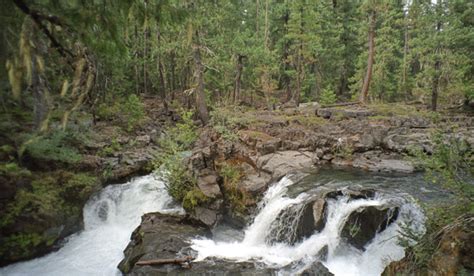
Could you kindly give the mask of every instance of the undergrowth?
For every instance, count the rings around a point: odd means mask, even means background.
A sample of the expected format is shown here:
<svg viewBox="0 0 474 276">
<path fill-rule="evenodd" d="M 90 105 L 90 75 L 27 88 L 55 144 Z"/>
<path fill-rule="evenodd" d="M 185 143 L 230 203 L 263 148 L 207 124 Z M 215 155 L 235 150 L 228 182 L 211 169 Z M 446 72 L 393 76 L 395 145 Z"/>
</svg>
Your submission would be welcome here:
<svg viewBox="0 0 474 276">
<path fill-rule="evenodd" d="M 184 111 L 181 114 L 182 121 L 178 123 L 174 126 L 167 129 L 165 137 L 159 140 L 159 144 L 161 150 L 157 155 L 154 161 L 155 168 L 166 180 L 166 188 L 168 192 L 174 199 L 183 204 L 184 208 L 189 210 L 194 209 L 197 205 L 206 201 L 205 195 L 197 188 L 196 180 L 191 174 L 184 164 L 185 153 L 190 150 L 197 139 L 196 128 L 193 123 L 192 118 L 192 113 Z"/>
<path fill-rule="evenodd" d="M 454 134 L 443 134 L 440 132 L 432 133 L 432 140 L 434 143 L 434 149 L 432 153 L 428 154 L 419 149 L 412 149 L 412 153 L 415 157 L 413 160 L 422 168 L 426 171 L 426 179 L 434 185 L 439 185 L 452 193 L 454 197 L 447 203 L 436 206 L 424 206 L 427 219 L 426 224 L 426 233 L 420 237 L 410 231 L 407 226 L 402 230 L 403 237 L 400 242 L 408 248 L 406 258 L 407 269 L 406 273 L 417 273 L 421 271 L 426 271 L 433 256 L 438 249 L 441 236 L 443 232 L 457 225 L 462 225 L 464 218 L 468 218 L 474 216 L 474 184 L 471 182 L 474 175 L 473 164 L 474 166 L 474 156 L 473 151 L 465 141 L 458 139 Z M 416 241 L 416 245 L 412 245 L 411 241 Z"/>
</svg>

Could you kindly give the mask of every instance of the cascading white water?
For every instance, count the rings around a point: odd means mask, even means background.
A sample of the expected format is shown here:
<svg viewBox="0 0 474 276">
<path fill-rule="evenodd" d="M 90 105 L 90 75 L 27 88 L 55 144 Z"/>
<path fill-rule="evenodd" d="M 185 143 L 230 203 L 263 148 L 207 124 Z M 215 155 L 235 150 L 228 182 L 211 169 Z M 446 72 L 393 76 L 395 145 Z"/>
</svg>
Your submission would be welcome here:
<svg viewBox="0 0 474 276">
<path fill-rule="evenodd" d="M 309 195 L 302 193 L 295 198 L 291 198 L 286 195 L 288 186 L 294 184 L 286 177 L 270 188 L 265 195 L 258 213 L 253 222 L 247 229 L 243 240 L 239 242 L 216 242 L 210 239 L 196 239 L 192 241 L 192 248 L 198 252 L 197 260 L 203 260 L 208 257 L 215 257 L 238 261 L 257 260 L 266 264 L 271 267 L 282 268 L 288 265 L 293 265 L 291 271 L 281 270 L 280 274 L 293 274 L 303 270 L 314 262 L 318 260 L 318 254 L 323 247 L 328 246 L 327 260 L 323 263 L 334 275 L 380 275 L 384 268 L 390 261 L 401 259 L 404 255 L 404 250 L 398 243 L 397 238 L 402 225 L 409 222 L 413 231 L 423 232 L 423 214 L 417 206 L 411 203 L 405 202 L 400 208 L 398 219 L 375 237 L 366 247 L 365 251 L 361 251 L 348 245 L 341 241 L 340 233 L 349 215 L 356 210 L 363 207 L 384 205 L 387 199 L 381 198 L 349 200 L 349 197 L 340 197 L 336 200 L 328 200 L 328 214 L 326 224 L 323 230 L 296 244 L 292 245 L 284 243 L 268 243 L 267 235 L 271 233 L 272 224 L 283 210 L 303 202 Z"/>
<path fill-rule="evenodd" d="M 152 175 L 137 178 L 127 183 L 118 185 L 110 185 L 103 189 L 100 193 L 89 200 L 83 209 L 85 230 L 69 237 L 62 248 L 56 252 L 51 253 L 43 257 L 11 265 L 0 270 L 0 275 L 46 275 L 51 276 L 58 275 L 120 275 L 117 266 L 123 257 L 123 251 L 129 242 L 132 231 L 139 225 L 141 217 L 144 213 L 158 211 L 165 213 L 177 213 L 184 212 L 181 207 L 176 206 L 166 191 L 164 183 Z"/>
</svg>

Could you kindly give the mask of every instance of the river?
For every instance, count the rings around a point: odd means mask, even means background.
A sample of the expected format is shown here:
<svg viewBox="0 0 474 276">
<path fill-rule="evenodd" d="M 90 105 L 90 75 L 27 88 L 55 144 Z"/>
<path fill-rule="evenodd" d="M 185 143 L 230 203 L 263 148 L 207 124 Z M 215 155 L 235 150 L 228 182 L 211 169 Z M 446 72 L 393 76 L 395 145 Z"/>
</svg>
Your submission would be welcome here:
<svg viewBox="0 0 474 276">
<path fill-rule="evenodd" d="M 214 239 L 196 239 L 192 241 L 192 248 L 197 251 L 197 261 L 212 257 L 223 258 L 235 261 L 250 261 L 255 260 L 275 269 L 282 275 L 290 275 L 303 270 L 316 261 L 321 261 L 334 275 L 379 275 L 390 261 L 401 259 L 404 255 L 404 248 L 399 245 L 398 240 L 399 232 L 404 225 L 409 225 L 412 230 L 421 234 L 424 230 L 424 216 L 417 202 L 428 202 L 442 198 L 442 192 L 426 184 L 420 175 L 390 175 L 372 174 L 360 171 L 335 170 L 331 168 L 322 170 L 297 181 L 287 177 L 274 184 L 268 189 L 260 203 L 252 223 L 244 230 L 222 227 L 216 227 Z M 153 175 L 136 178 L 127 183 L 107 186 L 99 193 L 91 198 L 84 207 L 84 230 L 67 238 L 61 249 L 40 258 L 14 264 L 0 269 L 0 275 L 121 275 L 116 266 L 123 257 L 123 251 L 129 241 L 131 233 L 139 224 L 141 215 L 147 212 L 182 213 L 182 208 L 176 205 L 166 191 L 165 184 Z M 322 186 L 337 189 L 356 186 L 381 190 L 374 198 L 352 200 L 347 196 L 341 196 L 328 201 L 328 215 L 324 229 L 315 233 L 303 240 L 293 244 L 271 241 L 270 233 L 281 231 L 292 231 L 291 221 L 281 221 L 277 219 L 283 210 L 294 210 L 296 215 L 304 202 Z M 371 206 L 381 206 L 389 202 L 395 202 L 400 209 L 396 221 L 381 232 L 362 250 L 349 246 L 340 235 L 342 227 L 350 214 L 355 210 Z M 320 252 L 325 246 L 327 250 L 325 258 L 321 258 Z"/>
</svg>

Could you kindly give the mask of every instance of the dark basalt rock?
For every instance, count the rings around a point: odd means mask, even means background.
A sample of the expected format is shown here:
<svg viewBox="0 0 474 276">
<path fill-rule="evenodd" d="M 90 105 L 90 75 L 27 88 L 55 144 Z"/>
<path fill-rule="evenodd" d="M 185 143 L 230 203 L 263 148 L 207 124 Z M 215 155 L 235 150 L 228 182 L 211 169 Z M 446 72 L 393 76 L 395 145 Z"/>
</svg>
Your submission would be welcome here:
<svg viewBox="0 0 474 276">
<path fill-rule="evenodd" d="M 341 235 L 351 245 L 361 250 L 364 250 L 365 245 L 374 238 L 376 234 L 384 230 L 397 219 L 399 210 L 398 207 L 382 207 L 368 206 L 360 209 L 350 214 L 342 230 Z"/>
<path fill-rule="evenodd" d="M 149 213 L 142 216 L 142 221 L 139 227 L 136 228 L 132 234 L 130 242 L 124 252 L 125 258 L 119 263 L 118 267 L 125 275 L 162 275 L 161 273 L 167 273 L 171 271 L 179 272 L 184 269 L 177 265 L 147 266 L 135 266 L 136 262 L 140 261 L 156 259 L 171 259 L 193 255 L 193 251 L 189 247 L 189 239 L 199 236 L 204 236 L 209 237 L 212 235 L 210 229 L 200 221 L 191 218 L 185 215 L 172 215 L 157 213 Z"/>
</svg>

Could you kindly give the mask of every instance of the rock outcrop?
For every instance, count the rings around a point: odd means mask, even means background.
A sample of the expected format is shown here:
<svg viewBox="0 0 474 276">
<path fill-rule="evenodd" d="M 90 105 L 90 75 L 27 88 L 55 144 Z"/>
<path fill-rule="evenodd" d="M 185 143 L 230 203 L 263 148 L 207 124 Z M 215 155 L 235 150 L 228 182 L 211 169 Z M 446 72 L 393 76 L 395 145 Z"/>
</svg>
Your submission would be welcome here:
<svg viewBox="0 0 474 276">
<path fill-rule="evenodd" d="M 125 258 L 120 263 L 118 267 L 124 274 L 131 275 L 145 275 L 164 273 L 171 271 L 178 271 L 182 268 L 178 265 L 169 264 L 161 266 L 140 266 L 134 265 L 139 261 L 155 259 L 172 259 L 185 256 L 189 256 L 193 254 L 189 246 L 188 239 L 200 236 L 210 237 L 211 233 L 208 227 L 200 222 L 184 215 L 169 215 L 158 213 L 148 213 L 143 216 L 140 226 L 134 230 L 131 237 L 131 241 L 124 251 Z"/>
<path fill-rule="evenodd" d="M 292 206 L 280 212 L 277 219 L 273 223 L 272 232 L 268 236 L 269 242 L 285 242 L 291 244 L 299 242 L 315 233 L 323 230 L 327 221 L 327 200 L 336 199 L 342 196 L 348 196 L 349 200 L 366 199 L 374 198 L 376 193 L 373 189 L 353 190 L 330 190 L 322 189 L 306 200 L 305 204 L 301 206 Z M 347 243 L 361 250 L 379 233 L 383 231 L 397 219 L 399 210 L 397 206 L 389 205 L 388 203 L 380 206 L 370 206 L 362 207 L 352 212 L 348 217 L 341 231 L 341 236 L 345 239 Z"/>
<path fill-rule="evenodd" d="M 371 206 L 367 207 L 361 208 L 350 214 L 342 230 L 341 235 L 347 242 L 356 248 L 363 250 L 366 244 L 367 244 L 375 237 L 377 233 L 382 232 L 388 226 L 396 220 L 398 215 L 398 207 L 378 206 L 377 207 Z"/>
<path fill-rule="evenodd" d="M 474 249 L 472 245 L 474 244 L 474 216 L 471 214 L 459 218 L 453 223 L 444 227 L 430 242 L 434 244 L 436 249 L 426 262 L 424 267 L 416 264 L 412 263 L 412 259 L 406 257 L 399 261 L 390 263 L 385 269 L 382 275 L 387 276 L 406 275 L 471 275 L 474 271 Z"/>
</svg>

